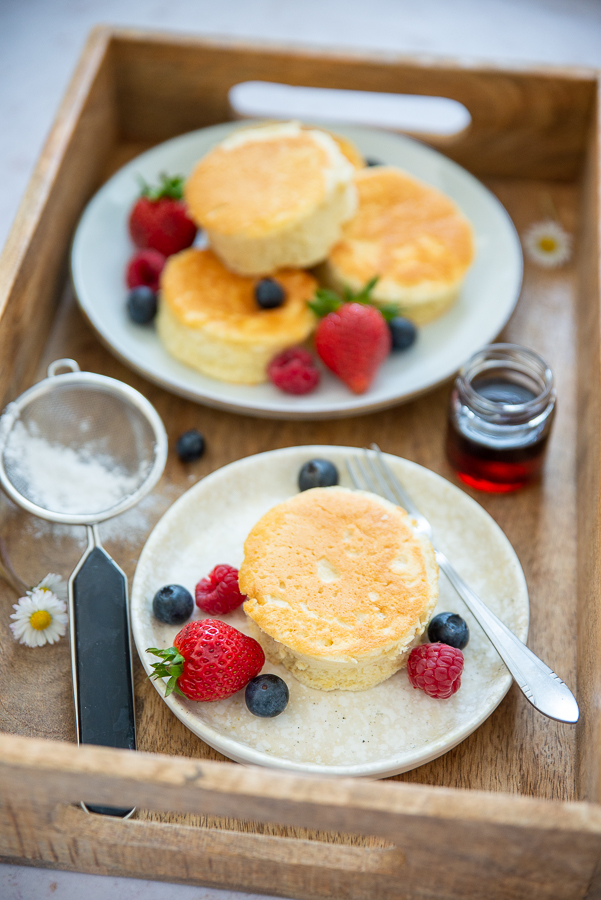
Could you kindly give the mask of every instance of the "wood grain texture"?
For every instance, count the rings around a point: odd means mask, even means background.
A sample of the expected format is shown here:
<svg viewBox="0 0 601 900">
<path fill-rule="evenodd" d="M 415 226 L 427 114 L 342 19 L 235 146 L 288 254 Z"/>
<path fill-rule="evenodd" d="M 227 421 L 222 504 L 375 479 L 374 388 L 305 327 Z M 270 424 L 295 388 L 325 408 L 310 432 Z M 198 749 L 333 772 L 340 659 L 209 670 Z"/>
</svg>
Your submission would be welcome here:
<svg viewBox="0 0 601 900">
<path fill-rule="evenodd" d="M 548 359 L 556 373 L 560 400 L 542 483 L 510 496 L 493 496 L 470 492 L 500 524 L 517 551 L 529 584 L 532 613 L 530 643 L 570 685 L 575 685 L 576 642 L 565 638 L 576 631 L 575 356 L 575 273 L 572 266 L 548 273 L 527 263 L 522 298 L 503 337 L 532 346 Z M 154 403 L 165 422 L 172 448 L 179 433 L 192 426 L 199 427 L 207 437 L 207 454 L 197 463 L 183 467 L 172 450 L 145 527 L 129 533 L 126 519 L 110 533 L 106 546 L 131 577 L 147 532 L 167 506 L 192 483 L 218 467 L 246 455 L 278 447 L 313 443 L 363 445 L 375 439 L 385 450 L 413 460 L 454 481 L 454 476 L 444 457 L 443 443 L 448 387 L 441 388 L 414 402 L 374 415 L 333 422 L 280 422 L 247 418 L 203 408 L 152 385 L 125 368 L 98 343 L 68 294 L 40 364 L 40 378 L 50 360 L 70 354 L 86 367 L 130 382 Z M 440 759 L 400 777 L 404 781 L 459 787 L 507 791 L 548 798 L 574 799 L 575 729 L 542 718 L 513 687 L 506 699 L 486 723 L 466 741 Z M 68 647 L 62 642 L 44 651 L 39 670 L 25 672 L 29 700 L 26 714 L 22 713 L 19 689 L 6 690 L 0 715 L 0 728 L 18 733 L 72 739 L 72 728 Z M 20 576 L 33 582 L 55 566 L 67 574 L 80 554 L 85 530 L 55 529 L 3 504 L 10 551 Z M 203 758 L 223 759 L 176 721 L 138 665 L 135 673 L 140 749 Z M 550 190 L 566 228 L 576 227 L 577 190 L 570 186 L 497 182 L 493 185 L 520 230 L 541 217 L 541 196 Z M 5 639 L 0 669 L 27 668 L 28 650 Z M 51 690 L 54 715 L 48 716 L 44 693 Z M 1 601 L 6 612 L 12 599 L 7 591 Z M 36 561 L 31 561 L 32 540 L 36 549 Z M 51 685 L 36 692 L 36 684 Z"/>
<path fill-rule="evenodd" d="M 53 126 L 39 159 L 0 259 L 0 315 L 2 322 L 0 337 L 0 400 L 4 403 L 16 395 L 25 381 L 31 380 L 54 315 L 62 281 L 65 277 L 66 253 L 75 224 L 84 204 L 98 184 L 105 160 L 116 134 L 110 63 L 110 36 L 108 31 L 100 29 L 93 33 L 84 51 L 59 109 Z"/>
<path fill-rule="evenodd" d="M 206 39 L 141 31 L 115 30 L 113 39 L 121 132 L 126 139 L 155 142 L 231 118 L 227 92 L 235 84 L 252 79 L 296 85 L 450 97 L 464 104 L 472 116 L 471 126 L 453 138 L 427 137 L 429 143 L 444 149 L 445 153 L 477 174 L 571 179 L 576 176 L 582 164 L 591 109 L 594 101 L 595 77 L 591 71 L 475 66 L 452 61 L 409 59 L 395 54 L 321 51 L 315 49 Z"/>
<path fill-rule="evenodd" d="M 308 778 L 246 767 L 60 744 L 4 736 L 0 738 L 0 856 L 50 860 L 56 865 L 108 874 L 122 873 L 271 891 L 304 898 L 445 897 L 454 900 L 468 896 L 490 900 L 557 900 L 585 896 L 601 855 L 601 811 L 598 806 L 579 803 L 566 804 L 392 783 L 369 783 L 361 780 Z M 88 801 L 133 804 L 143 802 L 156 809 L 235 814 L 254 819 L 315 828 L 321 824 L 338 831 L 361 830 L 393 841 L 393 848 L 321 847 L 310 841 L 278 840 L 262 835 L 225 835 L 202 829 L 109 820 L 63 806 L 77 801 L 83 792 Z"/>
<path fill-rule="evenodd" d="M 578 622 L 578 683 L 582 713 L 578 737 L 578 791 L 580 796 L 600 801 L 601 797 L 601 611 L 598 600 L 598 590 L 601 579 L 601 474 L 599 464 L 601 448 L 601 399 L 599 389 L 601 382 L 601 259 L 598 251 L 600 236 L 601 187 L 599 178 L 601 151 L 599 136 L 600 113 L 598 108 L 591 127 L 588 163 L 583 179 L 580 239 L 579 345 L 582 353 L 578 370 L 578 492 L 580 500 L 578 511 L 578 589 L 579 599 Z"/>
<path fill-rule="evenodd" d="M 360 446 L 375 440 L 387 451 L 413 460 L 455 481 L 442 449 L 449 385 L 405 405 L 361 418 L 324 422 L 263 421 L 198 406 L 145 382 L 103 348 L 80 314 L 68 286 L 55 315 L 68 239 L 86 198 L 103 178 L 157 140 L 228 117 L 227 86 L 252 77 L 293 83 L 452 95 L 470 108 L 475 123 L 447 153 L 485 176 L 521 231 L 544 216 L 549 195 L 568 231 L 579 232 L 581 303 L 575 265 L 548 272 L 527 264 L 521 299 L 503 337 L 535 348 L 550 361 L 558 382 L 559 404 L 542 481 L 514 495 L 489 496 L 469 491 L 500 524 L 517 551 L 529 584 L 532 616 L 529 643 L 573 687 L 578 666 L 583 722 L 579 731 L 539 717 L 515 688 L 477 732 L 442 758 L 386 783 L 337 789 L 341 782 L 322 782 L 313 794 L 304 780 L 247 771 L 230 763 L 213 770 L 225 773 L 214 792 L 176 779 L 222 757 L 190 733 L 170 712 L 135 661 L 139 749 L 170 755 L 134 772 L 116 756 L 75 755 L 61 745 L 0 744 L 0 857 L 59 867 L 235 887 L 306 898 L 551 898 L 601 896 L 599 810 L 561 802 L 583 797 L 598 801 L 600 748 L 599 489 L 600 370 L 597 146 L 590 145 L 582 217 L 579 184 L 550 182 L 542 176 L 569 177 L 580 169 L 595 81 L 588 72 L 494 70 L 439 63 L 241 45 L 101 29 L 93 35 L 22 208 L 0 270 L 0 393 L 8 400 L 60 356 L 74 356 L 83 367 L 130 382 L 154 403 L 167 427 L 172 449 L 179 433 L 194 425 L 207 435 L 207 452 L 202 460 L 184 467 L 171 450 L 163 479 L 142 506 L 106 527 L 104 544 L 130 577 L 148 532 L 174 499 L 206 474 L 240 457 L 278 447 L 316 443 Z M 6 627 L 0 631 L 0 730 L 18 735 L 74 741 L 69 651 L 66 640 L 34 652 L 14 643 Z M 31 584 L 53 569 L 67 576 L 84 548 L 84 530 L 58 527 L 31 518 L 0 496 L 0 530 L 19 574 Z M 102 800 L 136 791 L 137 819 L 128 823 L 100 820 L 56 803 L 80 796 L 84 776 Z M 0 615 L 6 624 L 15 597 L 0 581 Z M 18 803 L 10 796 L 11 783 L 23 785 Z M 268 782 L 268 795 L 254 796 Z"/>
</svg>

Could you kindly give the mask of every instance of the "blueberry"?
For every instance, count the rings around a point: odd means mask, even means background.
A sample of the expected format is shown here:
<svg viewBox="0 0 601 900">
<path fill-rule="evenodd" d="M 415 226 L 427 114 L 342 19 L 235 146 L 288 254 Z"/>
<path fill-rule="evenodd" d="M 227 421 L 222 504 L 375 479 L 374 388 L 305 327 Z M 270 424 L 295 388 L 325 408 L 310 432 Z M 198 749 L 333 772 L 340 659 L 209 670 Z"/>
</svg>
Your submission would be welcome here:
<svg viewBox="0 0 601 900">
<path fill-rule="evenodd" d="M 339 481 L 339 475 L 336 466 L 330 461 L 323 459 L 314 459 L 305 463 L 300 470 L 298 480 L 299 490 L 304 491 L 312 488 L 321 487 L 327 487 L 337 485 Z"/>
<path fill-rule="evenodd" d="M 248 710 L 254 715 L 260 717 L 274 717 L 283 712 L 289 702 L 289 690 L 286 682 L 277 675 L 269 674 L 263 674 L 254 678 L 247 684 L 245 692 L 245 699 Z"/>
<path fill-rule="evenodd" d="M 285 298 L 285 293 L 281 284 L 276 280 L 269 278 L 264 278 L 257 283 L 255 287 L 255 298 L 258 305 L 263 309 L 273 309 L 283 305 Z"/>
<path fill-rule="evenodd" d="M 465 648 L 469 641 L 469 629 L 467 624 L 463 618 L 457 614 L 450 612 L 444 612 L 435 616 L 431 621 L 428 627 L 428 635 L 429 641 L 433 643 L 440 642 L 461 650 Z"/>
<path fill-rule="evenodd" d="M 143 285 L 134 288 L 129 292 L 127 300 L 127 310 L 131 320 L 137 324 L 145 325 L 149 323 L 155 318 L 157 310 L 157 296 L 155 292 L 147 286 Z"/>
<path fill-rule="evenodd" d="M 408 319 L 398 316 L 388 322 L 392 338 L 392 350 L 406 350 L 415 342 L 417 335 L 417 329 L 414 323 Z"/>
<path fill-rule="evenodd" d="M 158 590 L 153 599 L 153 613 L 158 620 L 168 625 L 181 625 L 190 618 L 194 609 L 194 601 L 190 592 L 181 585 L 174 584 L 163 586 Z"/>
<path fill-rule="evenodd" d="M 383 165 L 383 163 L 378 159 L 371 157 L 367 157 L 366 156 L 365 161 L 366 166 L 371 167 Z"/>
<path fill-rule="evenodd" d="M 180 460 L 184 462 L 191 462 L 197 460 L 203 455 L 205 448 L 205 441 L 203 435 L 196 429 L 190 429 L 182 434 L 178 439 L 176 445 L 176 451 Z"/>
</svg>

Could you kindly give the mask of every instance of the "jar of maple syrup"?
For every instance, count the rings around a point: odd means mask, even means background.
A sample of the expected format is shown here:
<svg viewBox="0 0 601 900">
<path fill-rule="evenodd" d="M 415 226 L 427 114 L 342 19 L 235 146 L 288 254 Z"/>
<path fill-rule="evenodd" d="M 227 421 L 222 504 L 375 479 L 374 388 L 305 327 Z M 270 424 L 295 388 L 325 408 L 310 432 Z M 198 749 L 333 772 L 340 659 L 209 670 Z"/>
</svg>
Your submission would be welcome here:
<svg viewBox="0 0 601 900">
<path fill-rule="evenodd" d="M 471 487 L 488 492 L 507 492 L 515 490 L 534 480 L 540 472 L 555 410 L 556 396 L 552 371 L 543 358 L 536 353 L 519 345 L 499 343 L 487 346 L 473 356 L 461 370 L 451 393 L 446 444 L 447 457 L 462 481 Z"/>
</svg>

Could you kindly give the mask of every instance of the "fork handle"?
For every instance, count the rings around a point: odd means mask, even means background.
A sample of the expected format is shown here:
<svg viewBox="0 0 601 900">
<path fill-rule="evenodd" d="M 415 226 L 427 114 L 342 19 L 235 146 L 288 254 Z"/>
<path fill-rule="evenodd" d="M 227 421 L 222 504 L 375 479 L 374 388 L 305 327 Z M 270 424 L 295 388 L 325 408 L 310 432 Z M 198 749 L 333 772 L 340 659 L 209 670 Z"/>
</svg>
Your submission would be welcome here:
<svg viewBox="0 0 601 900">
<path fill-rule="evenodd" d="M 443 553 L 436 550 L 436 561 L 452 585 L 476 619 L 502 659 L 525 696 L 534 707 L 547 716 L 558 721 L 569 723 L 576 723 L 579 717 L 578 705 L 571 691 L 559 677 L 523 643 L 512 632 L 475 593 L 460 576 Z"/>
</svg>

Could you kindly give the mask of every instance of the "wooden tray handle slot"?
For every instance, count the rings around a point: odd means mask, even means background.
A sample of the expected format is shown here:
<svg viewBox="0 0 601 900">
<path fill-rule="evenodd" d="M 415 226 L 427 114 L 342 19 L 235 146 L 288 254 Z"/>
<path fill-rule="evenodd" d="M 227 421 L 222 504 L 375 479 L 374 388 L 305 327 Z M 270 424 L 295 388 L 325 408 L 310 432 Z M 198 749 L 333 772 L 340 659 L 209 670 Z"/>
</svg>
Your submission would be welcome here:
<svg viewBox="0 0 601 900">
<path fill-rule="evenodd" d="M 248 81 L 233 86 L 229 92 L 229 100 L 234 118 L 267 119 L 291 119 L 314 123 L 345 123 L 405 132 L 432 140 L 452 142 L 471 125 L 471 115 L 463 104 L 449 98 L 423 95 L 391 94 L 377 92 L 294 86 L 270 82 Z"/>
<path fill-rule="evenodd" d="M 511 896 L 518 870 L 523 897 L 552 899 L 584 897 L 601 857 L 601 809 L 584 803 L 563 804 L 481 792 L 426 788 L 405 783 L 311 778 L 221 763 L 89 747 L 5 735 L 0 737 L 0 856 L 53 861 L 57 866 L 103 872 L 144 871 L 146 877 L 178 878 L 173 866 L 180 860 L 182 880 L 260 886 L 250 880 L 249 854 L 259 858 L 264 868 L 282 866 L 282 876 L 288 879 L 281 892 L 306 897 L 330 897 L 307 872 L 322 873 L 323 849 L 310 849 L 314 870 L 282 864 L 275 856 L 305 849 L 305 842 L 282 840 L 279 850 L 262 835 L 244 838 L 237 850 L 237 834 L 223 832 L 224 838 L 206 834 L 207 830 L 154 823 L 112 821 L 75 811 L 57 812 L 56 804 L 76 802 L 83 793 L 94 803 L 144 806 L 150 809 L 232 817 L 346 833 L 363 833 L 382 837 L 396 845 L 392 852 L 351 853 L 343 846 L 331 851 L 341 866 L 351 866 L 353 897 L 366 897 L 357 878 L 369 868 L 369 878 L 382 879 L 382 896 L 405 897 L 414 889 L 439 891 L 441 883 L 450 886 L 445 898 L 480 896 L 485 877 L 488 900 Z M 193 842 L 194 859 L 175 853 L 169 866 L 154 846 L 154 834 Z M 228 867 L 207 862 L 201 872 L 194 858 L 240 859 L 240 868 L 230 865 L 231 876 L 226 883 Z M 328 863 L 331 879 L 344 871 Z"/>
</svg>

